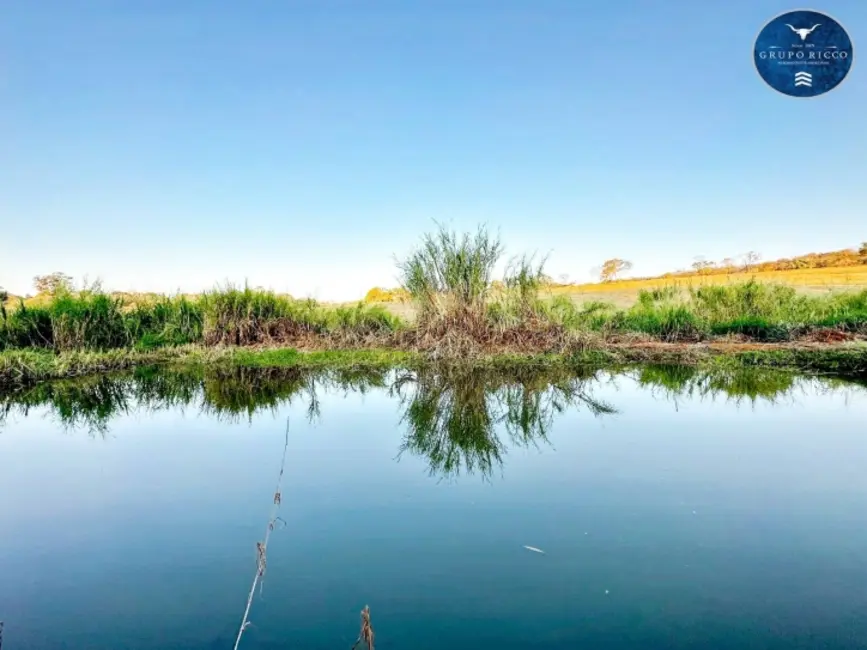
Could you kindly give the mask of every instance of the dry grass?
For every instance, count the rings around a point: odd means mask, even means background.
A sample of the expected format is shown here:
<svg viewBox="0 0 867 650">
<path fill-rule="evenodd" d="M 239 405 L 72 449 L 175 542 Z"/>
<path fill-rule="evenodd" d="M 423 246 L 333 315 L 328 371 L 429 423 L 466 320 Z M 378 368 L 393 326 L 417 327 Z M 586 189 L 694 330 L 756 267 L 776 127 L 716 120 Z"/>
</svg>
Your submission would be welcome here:
<svg viewBox="0 0 867 650">
<path fill-rule="evenodd" d="M 792 270 L 749 273 L 736 273 L 720 275 L 698 275 L 680 278 L 664 277 L 616 281 L 604 283 L 591 283 L 576 285 L 556 285 L 548 289 L 555 294 L 567 294 L 571 297 L 586 295 L 593 300 L 606 300 L 606 294 L 622 301 L 630 297 L 634 301 L 639 291 L 672 286 L 684 288 L 742 283 L 750 279 L 763 283 L 782 284 L 792 286 L 801 291 L 813 294 L 867 288 L 867 265 L 847 267 Z"/>
<path fill-rule="evenodd" d="M 355 643 L 352 647 L 352 650 L 355 650 L 360 644 L 364 644 L 368 650 L 374 650 L 374 634 L 370 620 L 370 613 L 369 606 L 365 606 L 361 613 L 361 622 L 359 635 Z"/>
</svg>

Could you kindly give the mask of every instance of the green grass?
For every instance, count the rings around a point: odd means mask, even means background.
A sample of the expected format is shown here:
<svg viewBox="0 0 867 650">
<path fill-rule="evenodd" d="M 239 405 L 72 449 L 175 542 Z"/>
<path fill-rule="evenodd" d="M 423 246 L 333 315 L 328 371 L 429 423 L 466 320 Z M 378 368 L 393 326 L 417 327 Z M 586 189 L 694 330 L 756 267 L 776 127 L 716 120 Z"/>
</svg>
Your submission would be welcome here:
<svg viewBox="0 0 867 650">
<path fill-rule="evenodd" d="M 417 353 L 387 349 L 337 350 L 302 352 L 295 349 L 272 349 L 206 348 L 198 346 L 184 346 L 146 350 L 112 350 L 101 352 L 78 351 L 57 353 L 46 350 L 9 350 L 0 352 L 0 388 L 12 388 L 46 380 L 94 374 L 150 365 L 166 365 L 190 368 L 311 369 L 355 369 L 430 368 L 443 370 L 462 367 L 491 372 L 531 369 L 571 369 L 630 366 L 637 364 L 671 364 L 710 368 L 767 367 L 813 373 L 855 376 L 867 376 L 867 345 L 858 344 L 821 349 L 792 347 L 720 352 L 693 346 L 677 346 L 665 348 L 620 347 L 589 348 L 569 354 L 494 354 L 470 360 L 448 359 L 433 361 Z"/>
<path fill-rule="evenodd" d="M 269 368 L 292 367 L 304 368 L 335 367 L 362 367 L 383 368 L 414 365 L 420 362 L 419 355 L 408 352 L 392 350 L 334 350 L 303 352 L 293 349 L 256 350 L 238 350 L 228 358 L 232 365 L 253 368 Z"/>
<path fill-rule="evenodd" d="M 764 342 L 781 342 L 794 340 L 814 330 L 828 328 L 850 333 L 867 334 L 867 291 L 819 296 L 801 295 L 792 287 L 748 281 L 740 284 L 710 286 L 684 291 L 673 287 L 641 291 L 635 304 L 626 310 L 602 303 L 589 303 L 580 308 L 566 298 L 558 295 L 550 304 L 549 314 L 571 329 L 588 329 L 615 334 L 639 333 L 664 341 L 692 342 L 733 335 L 739 335 L 752 340 Z"/>
<path fill-rule="evenodd" d="M 0 310 L 0 350 L 19 349 L 44 349 L 56 352 L 81 351 L 103 351 L 117 349 L 153 350 L 162 347 L 202 343 L 206 346 L 279 344 L 296 341 L 305 337 L 326 337 L 338 342 L 351 343 L 392 334 L 406 325 L 383 307 L 361 303 L 352 306 L 328 307 L 311 300 L 297 300 L 268 291 L 226 286 L 204 294 L 195 301 L 184 296 L 172 297 L 166 296 L 130 304 L 97 288 L 76 292 L 60 291 L 38 307 L 19 305 Z"/>
<path fill-rule="evenodd" d="M 62 352 L 77 350 L 101 351 L 125 348 L 149 349 L 169 345 L 179 345 L 202 342 L 202 314 L 200 305 L 183 297 L 161 297 L 155 300 L 131 306 L 126 305 L 123 299 L 106 294 L 97 288 L 74 293 L 62 291 L 40 306 L 26 306 L 22 302 L 14 308 L 7 308 L 0 312 L 0 349 L 44 349 Z"/>
<path fill-rule="evenodd" d="M 490 235 L 485 228 L 479 228 L 475 235 L 466 233 L 461 236 L 440 226 L 436 233 L 423 235 L 420 246 L 405 260 L 399 263 L 402 288 L 407 291 L 420 310 L 420 321 L 426 322 L 455 311 L 479 317 L 484 312 L 493 279 L 494 269 L 503 252 L 503 247 L 499 239 Z"/>
<path fill-rule="evenodd" d="M 867 291 L 817 296 L 804 295 L 787 286 L 749 282 L 693 288 L 659 287 L 641 291 L 635 304 L 625 309 L 597 301 L 579 306 L 564 295 L 545 295 L 550 284 L 544 271 L 545 260 L 537 261 L 531 256 L 513 258 L 499 281 L 493 275 L 505 252 L 500 240 L 482 228 L 473 234 L 460 235 L 443 229 L 423 237 L 419 248 L 399 265 L 403 285 L 421 316 L 410 324 L 381 306 L 364 303 L 335 307 L 249 287 L 221 286 L 196 298 L 156 296 L 129 304 L 126 298 L 103 292 L 98 285 L 77 292 L 63 286 L 34 306 L 0 304 L 0 351 L 43 351 L 51 354 L 116 352 L 104 357 L 111 368 L 121 363 L 118 354 L 140 355 L 192 345 L 204 348 L 285 347 L 351 351 L 375 349 L 420 353 L 440 359 L 490 358 L 492 354 L 532 355 L 578 351 L 588 355 L 631 334 L 666 342 L 697 342 L 732 337 L 767 343 L 798 341 L 820 330 L 831 330 L 837 340 L 867 336 Z M 36 356 L 25 364 L 40 365 Z"/>
</svg>

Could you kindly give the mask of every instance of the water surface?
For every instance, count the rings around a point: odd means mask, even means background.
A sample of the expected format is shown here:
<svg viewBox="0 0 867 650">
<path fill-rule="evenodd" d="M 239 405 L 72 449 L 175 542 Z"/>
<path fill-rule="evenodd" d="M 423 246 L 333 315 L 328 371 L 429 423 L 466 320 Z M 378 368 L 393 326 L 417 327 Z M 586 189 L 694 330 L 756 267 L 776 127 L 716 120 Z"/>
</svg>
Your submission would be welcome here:
<svg viewBox="0 0 867 650">
<path fill-rule="evenodd" d="M 256 543 L 266 535 L 281 463 L 286 462 L 277 519 L 267 545 L 265 578 L 256 590 L 239 648 L 348 649 L 358 636 L 359 610 L 369 604 L 378 649 L 477 648 L 867 648 L 867 443 L 867 392 L 857 384 L 763 371 L 708 375 L 684 368 L 648 368 L 617 373 L 411 374 L 392 372 L 255 372 L 168 374 L 152 371 L 44 385 L 0 399 L 0 603 L 4 650 L 233 649 L 257 565 Z"/>
</svg>

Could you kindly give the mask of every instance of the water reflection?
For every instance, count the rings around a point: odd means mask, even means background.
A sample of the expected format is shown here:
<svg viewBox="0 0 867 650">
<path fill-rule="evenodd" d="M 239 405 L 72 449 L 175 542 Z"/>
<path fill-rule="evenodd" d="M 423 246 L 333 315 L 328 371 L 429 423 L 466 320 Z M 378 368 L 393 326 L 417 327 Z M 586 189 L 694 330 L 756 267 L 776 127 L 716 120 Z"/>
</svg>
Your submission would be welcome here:
<svg viewBox="0 0 867 650">
<path fill-rule="evenodd" d="M 546 446 L 549 432 L 557 417 L 569 410 L 583 409 L 599 417 L 618 413 L 629 404 L 612 404 L 593 396 L 600 387 L 627 379 L 646 389 L 654 398 L 671 402 L 676 409 L 682 400 L 723 399 L 736 405 L 791 403 L 811 391 L 864 391 L 863 382 L 830 378 L 809 378 L 772 370 L 735 368 L 709 372 L 690 367 L 668 366 L 644 366 L 616 371 L 595 369 L 579 370 L 520 368 L 511 371 L 470 369 L 402 371 L 348 369 L 308 371 L 293 369 L 236 369 L 217 368 L 178 372 L 146 367 L 130 373 L 44 383 L 16 393 L 0 394 L 0 432 L 8 418 L 43 408 L 66 429 L 83 429 L 98 437 L 107 435 L 112 418 L 137 411 L 190 410 L 221 420 L 252 419 L 254 415 L 302 402 L 310 419 L 318 418 L 321 408 L 320 395 L 325 391 L 362 394 L 374 390 L 386 392 L 400 403 L 404 433 L 399 452 L 426 457 L 431 474 L 448 478 L 464 472 L 490 476 L 502 463 L 508 447 Z"/>
<path fill-rule="evenodd" d="M 614 414 L 614 407 L 592 397 L 591 392 L 598 371 L 581 376 L 524 371 L 507 374 L 476 369 L 439 372 L 402 373 L 392 384 L 392 391 L 399 397 L 403 410 L 403 421 L 407 430 L 399 453 L 408 452 L 428 458 L 430 474 L 442 477 L 457 476 L 461 471 L 472 472 L 477 471 L 487 478 L 502 461 L 508 447 L 498 434 L 500 427 L 505 431 L 512 445 L 522 447 L 547 443 L 550 429 L 556 415 L 571 407 L 585 406 L 595 415 Z"/>
</svg>

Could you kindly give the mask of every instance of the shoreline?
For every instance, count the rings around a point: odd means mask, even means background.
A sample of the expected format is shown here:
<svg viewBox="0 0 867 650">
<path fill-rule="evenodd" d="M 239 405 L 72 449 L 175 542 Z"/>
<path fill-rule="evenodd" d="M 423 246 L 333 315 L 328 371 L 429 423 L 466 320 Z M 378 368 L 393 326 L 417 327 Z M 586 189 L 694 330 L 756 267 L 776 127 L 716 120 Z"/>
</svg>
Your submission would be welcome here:
<svg viewBox="0 0 867 650">
<path fill-rule="evenodd" d="M 327 368 L 453 367 L 458 366 L 498 369 L 531 366 L 569 368 L 639 365 L 678 365 L 708 367 L 763 367 L 803 373 L 858 377 L 867 375 L 867 342 L 817 343 L 744 343 L 734 342 L 668 343 L 643 341 L 631 343 L 609 343 L 581 348 L 571 353 L 541 353 L 495 352 L 469 358 L 459 357 L 431 358 L 423 353 L 389 348 L 300 349 L 291 347 L 220 347 L 184 346 L 142 351 L 124 349 L 101 352 L 77 352 L 57 353 L 34 350 L 9 350 L 0 352 L 0 390 L 11 390 L 43 381 L 84 376 L 130 369 L 143 366 L 188 367 L 212 366 L 255 369 L 286 368 L 308 369 Z"/>
</svg>

